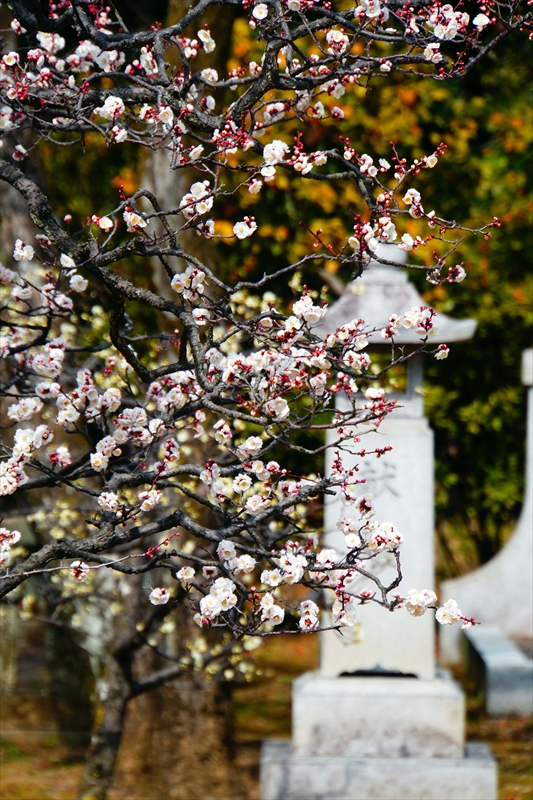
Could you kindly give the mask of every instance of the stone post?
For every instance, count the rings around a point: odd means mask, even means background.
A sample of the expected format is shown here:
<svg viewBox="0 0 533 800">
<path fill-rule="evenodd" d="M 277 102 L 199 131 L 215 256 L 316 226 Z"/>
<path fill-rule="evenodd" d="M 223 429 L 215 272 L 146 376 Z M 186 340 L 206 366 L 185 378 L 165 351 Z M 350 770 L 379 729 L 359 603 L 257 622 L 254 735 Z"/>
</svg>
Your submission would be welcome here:
<svg viewBox="0 0 533 800">
<path fill-rule="evenodd" d="M 361 495 L 371 494 L 379 523 L 388 519 L 405 535 L 401 550 L 401 561 L 404 578 L 402 588 L 435 589 L 433 533 L 434 529 L 433 486 L 433 434 L 423 413 L 421 389 L 422 375 L 421 355 L 410 360 L 407 393 L 398 398 L 401 406 L 386 418 L 377 431 L 363 436 L 362 443 L 367 451 L 385 445 L 392 445 L 393 450 L 378 459 L 371 455 L 364 459 L 343 457 L 347 466 L 359 463 L 359 476 L 367 481 L 360 487 Z M 350 630 L 343 635 L 332 631 L 322 633 L 320 670 L 323 675 L 333 676 L 377 669 L 392 673 L 410 675 L 429 680 L 435 677 L 434 619 L 428 614 L 421 618 L 414 618 L 401 609 L 392 614 L 385 613 L 382 608 L 371 603 L 360 608 L 361 642 L 349 644 Z M 335 525 L 343 510 L 341 499 L 337 497 L 325 504 L 325 544 L 341 552 L 345 549 L 344 538 Z M 352 585 L 353 590 L 368 585 L 368 581 L 359 578 Z M 391 557 L 389 573 L 391 580 L 397 571 Z M 328 460 L 333 459 L 333 450 L 328 450 Z"/>
</svg>

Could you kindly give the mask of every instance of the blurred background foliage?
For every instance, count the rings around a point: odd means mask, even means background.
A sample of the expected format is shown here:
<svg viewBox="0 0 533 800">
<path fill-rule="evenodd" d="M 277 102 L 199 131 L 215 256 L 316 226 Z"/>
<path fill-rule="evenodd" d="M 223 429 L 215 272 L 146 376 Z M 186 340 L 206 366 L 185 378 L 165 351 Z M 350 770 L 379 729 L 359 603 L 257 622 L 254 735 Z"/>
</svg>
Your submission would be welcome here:
<svg viewBox="0 0 533 800">
<path fill-rule="evenodd" d="M 396 73 L 373 79 L 366 88 L 349 88 L 341 100 L 325 99 L 324 104 L 341 106 L 347 118 L 340 124 L 334 121 L 284 122 L 274 128 L 274 135 L 288 142 L 301 130 L 306 151 L 338 146 L 341 130 L 358 152 L 392 160 L 391 141 L 408 163 L 445 142 L 448 149 L 436 168 L 424 171 L 415 179 L 426 209 L 466 226 L 479 227 L 498 215 L 503 223 L 490 239 L 466 234 L 457 251 L 457 262 L 463 262 L 469 277 L 460 285 L 433 288 L 419 273 L 409 275 L 430 305 L 457 318 L 474 317 L 479 324 L 474 341 L 453 346 L 448 361 L 426 364 L 425 407 L 436 434 L 437 521 L 440 577 L 455 575 L 484 562 L 497 552 L 511 532 L 523 499 L 525 452 L 525 391 L 520 379 L 521 351 L 531 344 L 533 304 L 529 253 L 533 252 L 531 176 L 532 102 L 531 62 L 526 56 L 526 40 L 518 37 L 506 42 L 461 82 L 434 81 Z M 340 249 L 363 207 L 353 186 L 311 181 L 279 171 L 276 182 L 266 185 L 258 196 L 244 191 L 214 207 L 217 232 L 230 233 L 233 224 L 245 214 L 254 215 L 260 228 L 254 237 L 238 244 L 222 240 L 214 245 L 220 276 L 229 282 L 262 276 L 308 253 L 315 241 L 300 221 L 313 230 L 322 229 L 324 241 Z M 104 214 L 117 205 L 120 185 L 128 196 L 142 184 L 145 155 L 129 144 L 107 148 L 101 140 L 88 135 L 82 147 L 54 147 L 45 141 L 38 145 L 49 177 L 49 189 L 60 215 L 72 213 L 74 231 L 92 214 Z M 270 287 L 290 304 L 305 284 L 332 303 L 341 285 L 351 279 L 334 263 L 315 264 L 310 270 Z M 236 15 L 227 67 L 261 58 L 245 18 Z M 133 29 L 179 12 L 181 0 L 173 0 L 171 9 L 161 0 L 149 7 L 137 0 L 120 9 Z M 138 260 L 118 267 L 150 286 L 153 266 Z M 400 232 L 421 233 L 419 221 L 409 218 Z M 109 303 L 95 289 L 88 303 Z M 424 263 L 424 252 L 411 253 L 414 262 Z M 216 38 L 216 18 L 211 27 Z"/>
</svg>

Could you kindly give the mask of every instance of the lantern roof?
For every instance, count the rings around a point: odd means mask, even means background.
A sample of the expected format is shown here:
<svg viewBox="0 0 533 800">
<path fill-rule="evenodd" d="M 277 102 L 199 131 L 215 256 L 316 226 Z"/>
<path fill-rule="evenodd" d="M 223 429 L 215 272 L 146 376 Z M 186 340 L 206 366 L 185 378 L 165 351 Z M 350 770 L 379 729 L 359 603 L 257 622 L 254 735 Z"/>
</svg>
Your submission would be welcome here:
<svg viewBox="0 0 533 800">
<path fill-rule="evenodd" d="M 367 325 L 373 328 L 384 328 L 393 314 L 400 316 L 413 308 L 426 305 L 415 286 L 409 281 L 407 271 L 401 268 L 383 265 L 373 260 L 366 269 L 361 277 L 348 284 L 342 296 L 329 309 L 323 319 L 321 329 L 324 335 L 353 320 L 363 319 Z M 439 312 L 435 318 L 436 332 L 431 341 L 437 344 L 464 341 L 473 338 L 478 322 L 472 319 L 457 320 Z M 421 340 L 415 329 L 401 327 L 393 340 L 398 344 L 420 345 Z M 380 245 L 378 256 L 385 259 L 399 261 L 399 254 L 405 258 L 406 254 L 394 246 L 394 255 L 389 254 L 390 245 Z M 378 331 L 369 337 L 370 343 L 387 344 Z"/>
</svg>

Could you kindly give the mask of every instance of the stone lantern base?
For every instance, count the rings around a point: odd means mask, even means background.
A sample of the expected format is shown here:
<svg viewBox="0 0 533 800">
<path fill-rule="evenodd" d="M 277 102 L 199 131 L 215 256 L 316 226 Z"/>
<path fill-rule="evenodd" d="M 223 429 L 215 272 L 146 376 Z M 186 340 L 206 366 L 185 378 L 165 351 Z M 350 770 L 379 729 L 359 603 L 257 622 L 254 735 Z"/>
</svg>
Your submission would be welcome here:
<svg viewBox="0 0 533 800">
<path fill-rule="evenodd" d="M 264 743 L 261 762 L 261 800 L 497 800 L 497 769 L 489 748 L 484 744 L 465 745 L 463 691 L 444 670 L 434 680 L 422 680 L 412 677 L 326 677 L 319 672 L 305 674 L 293 683 L 292 742 L 272 741 Z"/>
<path fill-rule="evenodd" d="M 263 744 L 261 764 L 261 800 L 494 800 L 497 796 L 496 766 L 489 747 L 485 744 L 466 744 L 464 758 L 455 759 L 437 758 L 377 758 L 313 757 L 294 754 L 292 746 L 287 741 L 270 741 Z"/>
</svg>

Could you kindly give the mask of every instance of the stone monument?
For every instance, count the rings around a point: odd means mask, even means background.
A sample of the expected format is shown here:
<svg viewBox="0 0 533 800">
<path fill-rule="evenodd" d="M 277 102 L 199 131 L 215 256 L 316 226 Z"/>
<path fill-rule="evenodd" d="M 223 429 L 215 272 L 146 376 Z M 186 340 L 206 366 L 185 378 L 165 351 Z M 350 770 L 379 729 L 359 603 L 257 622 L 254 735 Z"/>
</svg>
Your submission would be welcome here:
<svg viewBox="0 0 533 800">
<path fill-rule="evenodd" d="M 527 349 L 522 356 L 522 382 L 528 387 L 528 412 L 526 450 L 526 487 L 523 508 L 514 532 L 500 552 L 487 563 L 470 574 L 443 582 L 442 587 L 443 598 L 452 597 L 482 623 L 499 628 L 504 634 L 513 639 L 533 639 L 533 349 Z M 448 663 L 458 662 L 461 656 L 459 647 L 460 631 L 441 631 L 441 657 Z"/>
<path fill-rule="evenodd" d="M 404 609 L 390 614 L 370 603 L 360 608 L 362 642 L 351 643 L 348 629 L 344 637 L 332 630 L 321 634 L 320 670 L 304 675 L 293 683 L 292 743 L 265 742 L 262 755 L 261 778 L 262 800 L 399 800 L 493 800 L 496 796 L 496 768 L 489 749 L 483 745 L 464 747 L 464 694 L 448 675 L 436 671 L 434 621 L 432 614 L 413 619 Z M 368 480 L 361 493 L 372 493 L 377 521 L 390 520 L 405 535 L 401 551 L 404 589 L 434 589 L 433 436 L 423 412 L 421 355 L 409 360 L 407 392 L 398 397 L 401 407 L 388 416 L 378 430 L 363 437 L 366 451 L 389 444 L 394 448 L 381 459 L 352 457 L 359 465 L 359 476 Z M 326 333 L 354 319 L 363 319 L 371 327 L 383 327 L 394 312 L 399 315 L 424 303 L 405 272 L 373 262 L 360 279 L 347 287 L 345 293 L 326 315 L 322 328 Z M 468 340 L 475 332 L 475 320 L 456 321 L 439 314 L 435 343 Z M 335 525 L 342 511 L 340 497 L 332 497 L 325 504 L 325 544 L 342 552 L 345 541 Z M 419 346 L 420 338 L 412 330 L 402 329 L 396 344 L 412 350 Z M 383 347 L 379 333 L 370 344 Z"/>
<path fill-rule="evenodd" d="M 469 574 L 443 583 L 441 592 L 444 599 L 451 597 L 483 624 L 466 632 L 466 642 L 462 641 L 461 630 L 442 630 L 440 638 L 441 659 L 446 663 L 458 662 L 466 655 L 470 671 L 474 674 L 484 691 L 486 711 L 491 714 L 514 713 L 524 715 L 533 713 L 533 662 L 515 643 L 529 644 L 530 655 L 533 636 L 533 348 L 522 353 L 522 382 L 528 387 L 526 454 L 526 485 L 524 502 L 519 520 L 511 537 L 499 553 L 486 564 Z"/>
</svg>

